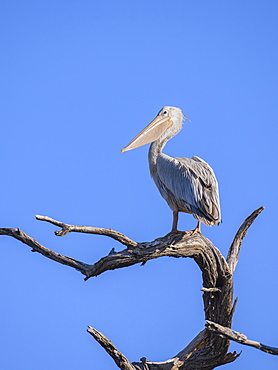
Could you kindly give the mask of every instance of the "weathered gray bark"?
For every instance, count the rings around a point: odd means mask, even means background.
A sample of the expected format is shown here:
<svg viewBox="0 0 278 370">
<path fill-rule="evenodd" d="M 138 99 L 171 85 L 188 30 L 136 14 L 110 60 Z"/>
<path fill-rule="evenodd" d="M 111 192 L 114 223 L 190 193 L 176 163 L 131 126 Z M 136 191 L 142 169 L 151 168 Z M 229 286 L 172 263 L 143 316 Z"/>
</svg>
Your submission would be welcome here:
<svg viewBox="0 0 278 370">
<path fill-rule="evenodd" d="M 278 349 L 263 345 L 258 342 L 250 341 L 243 334 L 230 330 L 237 300 L 233 301 L 233 283 L 232 276 L 236 267 L 242 241 L 248 229 L 263 208 L 263 206 L 250 215 L 244 222 L 238 231 L 230 248 L 227 259 L 223 257 L 219 250 L 206 238 L 200 234 L 191 235 L 179 233 L 170 233 L 151 242 L 137 243 L 120 233 L 110 229 L 71 225 L 52 219 L 46 216 L 36 216 L 38 220 L 49 222 L 62 228 L 54 233 L 59 236 L 63 236 L 70 232 L 78 232 L 105 235 L 118 241 L 127 247 L 118 253 L 112 249 L 108 256 L 103 257 L 99 261 L 92 265 L 87 264 L 57 253 L 45 247 L 19 229 L 5 228 L 0 229 L 0 235 L 9 235 L 30 246 L 33 252 L 38 252 L 55 261 L 73 267 L 85 275 L 85 280 L 98 275 L 106 271 L 128 266 L 164 256 L 176 257 L 189 257 L 194 259 L 202 272 L 203 286 L 203 297 L 205 316 L 207 323 L 205 328 L 180 352 L 172 358 L 163 362 L 152 362 L 143 357 L 139 362 L 130 363 L 126 357 L 101 333 L 89 326 L 88 331 L 100 344 L 114 360 L 117 366 L 123 370 L 173 370 L 178 369 L 185 370 L 189 369 L 208 370 L 233 361 L 240 355 L 236 353 L 228 353 L 230 339 L 259 349 L 272 354 L 278 354 Z"/>
</svg>

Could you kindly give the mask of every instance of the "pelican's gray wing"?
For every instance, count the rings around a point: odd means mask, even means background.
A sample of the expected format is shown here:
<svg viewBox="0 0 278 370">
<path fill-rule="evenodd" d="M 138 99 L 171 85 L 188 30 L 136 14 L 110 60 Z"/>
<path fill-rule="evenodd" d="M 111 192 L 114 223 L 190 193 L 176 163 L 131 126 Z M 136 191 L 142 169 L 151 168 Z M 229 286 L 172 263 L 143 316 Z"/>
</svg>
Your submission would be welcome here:
<svg viewBox="0 0 278 370">
<path fill-rule="evenodd" d="M 157 159 L 157 174 L 164 192 L 168 190 L 168 200 L 164 197 L 167 201 L 169 205 L 175 201 L 179 210 L 187 212 L 186 208 L 199 220 L 208 225 L 214 224 L 218 224 L 221 220 L 219 199 L 218 184 L 212 169 L 205 161 L 195 156 L 191 158 L 173 158 L 161 153 Z"/>
</svg>

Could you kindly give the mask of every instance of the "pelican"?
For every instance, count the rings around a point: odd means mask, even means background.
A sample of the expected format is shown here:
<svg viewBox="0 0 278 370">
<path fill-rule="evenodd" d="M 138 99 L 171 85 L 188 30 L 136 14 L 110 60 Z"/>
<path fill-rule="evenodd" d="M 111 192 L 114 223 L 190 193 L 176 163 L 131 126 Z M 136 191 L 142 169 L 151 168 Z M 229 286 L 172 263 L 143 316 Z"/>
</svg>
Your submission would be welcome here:
<svg viewBox="0 0 278 370">
<path fill-rule="evenodd" d="M 166 106 L 159 111 L 159 112 L 154 120 L 129 143 L 126 147 L 120 151 L 123 152 L 151 143 L 148 155 L 149 166 L 151 175 L 161 195 L 166 201 L 173 212 L 173 220 L 171 232 L 178 232 L 177 228 L 178 224 L 178 216 L 179 212 L 183 212 L 191 214 L 198 220 L 197 226 L 194 230 L 184 232 L 189 234 L 201 233 L 200 222 L 210 226 L 217 225 L 221 222 L 221 218 L 218 185 L 215 175 L 211 167 L 203 160 L 195 155 L 191 158 L 175 157 L 171 157 L 163 153 L 162 150 L 169 139 L 175 136 L 182 128 L 184 119 L 189 119 L 184 116 L 181 109 L 176 107 Z"/>
</svg>

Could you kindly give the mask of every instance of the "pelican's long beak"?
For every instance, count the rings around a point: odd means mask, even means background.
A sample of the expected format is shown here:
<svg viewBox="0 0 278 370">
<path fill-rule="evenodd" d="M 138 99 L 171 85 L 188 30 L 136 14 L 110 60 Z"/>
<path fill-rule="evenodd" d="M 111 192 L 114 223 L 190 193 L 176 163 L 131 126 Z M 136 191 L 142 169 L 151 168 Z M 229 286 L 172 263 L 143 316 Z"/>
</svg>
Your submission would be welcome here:
<svg viewBox="0 0 278 370">
<path fill-rule="evenodd" d="M 142 131 L 124 148 L 120 151 L 123 152 L 128 151 L 152 142 L 156 141 L 163 132 L 169 127 L 173 124 L 173 123 L 169 116 L 158 116 Z"/>
</svg>

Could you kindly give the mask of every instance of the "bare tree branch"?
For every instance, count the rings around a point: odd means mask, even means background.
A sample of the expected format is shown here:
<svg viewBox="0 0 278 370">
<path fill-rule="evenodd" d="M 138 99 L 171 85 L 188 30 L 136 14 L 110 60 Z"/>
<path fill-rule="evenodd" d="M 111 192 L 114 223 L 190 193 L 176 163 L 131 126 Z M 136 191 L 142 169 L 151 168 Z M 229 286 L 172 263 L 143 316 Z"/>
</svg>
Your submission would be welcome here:
<svg viewBox="0 0 278 370">
<path fill-rule="evenodd" d="M 129 247 L 132 247 L 137 245 L 137 243 L 129 238 L 123 234 L 118 232 L 111 229 L 100 228 L 94 227 L 85 226 L 71 225 L 55 220 L 47 216 L 36 215 L 36 219 L 41 221 L 45 221 L 53 224 L 54 225 L 62 228 L 62 230 L 58 231 L 55 232 L 55 235 L 59 236 L 63 236 L 69 233 L 70 232 L 75 232 L 93 234 L 102 235 L 110 237 Z"/>
<path fill-rule="evenodd" d="M 6 228 L 0 229 L 0 235 L 7 235 L 13 237 L 32 248 L 32 251 L 40 253 L 46 257 L 76 269 L 85 275 L 85 280 L 101 274 L 106 271 L 129 266 L 139 263 L 143 264 L 150 260 L 164 256 L 175 257 L 188 257 L 193 258 L 202 271 L 203 287 L 203 297 L 205 316 L 207 323 L 207 328 L 202 331 L 181 351 L 174 357 L 163 362 L 152 362 L 143 357 L 140 362 L 130 363 L 105 336 L 89 326 L 88 332 L 101 344 L 122 370 L 186 370 L 195 369 L 210 370 L 216 367 L 233 361 L 240 355 L 235 352 L 227 353 L 230 339 L 235 340 L 233 336 L 216 332 L 215 325 L 232 333 L 240 343 L 251 345 L 271 354 L 278 350 L 263 345 L 257 342 L 249 341 L 242 334 L 234 332 L 230 329 L 237 299 L 233 303 L 233 286 L 232 275 L 237 264 L 240 247 L 247 230 L 263 208 L 263 206 L 250 215 L 244 222 L 237 233 L 228 253 L 227 261 L 213 244 L 201 234 L 186 235 L 178 232 L 168 234 L 151 242 L 137 243 L 120 233 L 110 229 L 71 225 L 58 221 L 46 216 L 36 216 L 38 220 L 49 222 L 62 229 L 54 233 L 60 237 L 70 232 L 77 232 L 104 235 L 112 238 L 127 246 L 123 251 L 115 252 L 114 247 L 109 254 L 92 265 L 84 263 L 69 257 L 64 256 L 44 247 L 34 239 L 18 229 Z"/>
<path fill-rule="evenodd" d="M 254 347 L 262 351 L 269 353 L 269 354 L 278 355 L 278 348 L 270 347 L 263 344 L 262 343 L 247 339 L 247 336 L 239 332 L 237 332 L 229 328 L 207 320 L 206 328 L 209 330 L 213 331 L 213 332 L 226 337 L 232 340 L 245 345 Z"/>
<path fill-rule="evenodd" d="M 167 235 L 150 242 L 138 243 L 133 242 L 132 246 L 119 252 L 110 252 L 109 255 L 102 258 L 92 265 L 87 264 L 82 262 L 55 252 L 43 246 L 30 236 L 18 229 L 6 228 L 0 228 L 0 235 L 7 235 L 13 237 L 30 246 L 34 252 L 38 252 L 46 257 L 63 264 L 73 267 L 86 276 L 85 281 L 91 277 L 97 276 L 107 271 L 129 266 L 139 263 L 143 263 L 149 260 L 158 258 L 163 256 L 178 257 L 190 257 L 195 259 L 198 264 L 206 264 L 203 271 L 205 284 L 209 287 L 213 287 L 216 283 L 217 274 L 216 269 L 224 263 L 226 266 L 226 262 L 217 248 L 213 246 L 211 242 L 202 235 L 186 235 L 179 233 Z M 105 235 L 114 238 L 114 233 L 110 234 L 110 229 L 102 229 Z M 59 223 L 60 228 L 63 223 L 47 217 L 47 221 L 54 223 Z M 77 230 L 78 226 L 73 226 L 73 229 Z M 226 274 L 229 269 L 225 266 Z M 94 230 L 99 228 L 90 228 Z M 210 263 L 214 260 L 214 264 Z"/>
<path fill-rule="evenodd" d="M 91 334 L 94 338 L 105 350 L 113 359 L 119 368 L 123 370 L 136 370 L 136 369 L 129 361 L 113 344 L 106 336 L 95 329 L 89 326 L 88 327 L 87 332 Z"/>
<path fill-rule="evenodd" d="M 246 234 L 248 229 L 252 224 L 256 218 L 264 209 L 264 207 L 261 207 L 256 210 L 248 217 L 245 220 L 238 230 L 232 243 L 229 249 L 227 258 L 227 262 L 229 266 L 232 275 L 234 272 L 237 264 L 242 241 Z"/>
<path fill-rule="evenodd" d="M 67 265 L 74 268 L 79 271 L 86 276 L 86 272 L 90 267 L 90 265 L 84 263 L 74 259 L 55 252 L 43 246 L 34 239 L 19 229 L 7 228 L 0 228 L 0 235 L 5 235 L 10 236 L 14 238 L 31 247 L 33 252 L 38 252 L 46 257 L 62 264 Z"/>
</svg>

